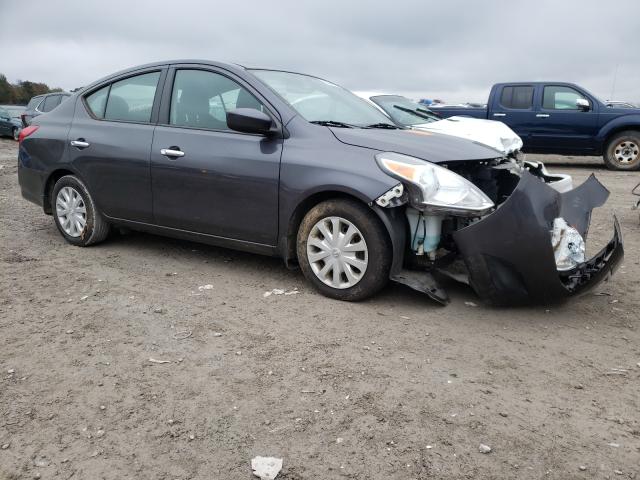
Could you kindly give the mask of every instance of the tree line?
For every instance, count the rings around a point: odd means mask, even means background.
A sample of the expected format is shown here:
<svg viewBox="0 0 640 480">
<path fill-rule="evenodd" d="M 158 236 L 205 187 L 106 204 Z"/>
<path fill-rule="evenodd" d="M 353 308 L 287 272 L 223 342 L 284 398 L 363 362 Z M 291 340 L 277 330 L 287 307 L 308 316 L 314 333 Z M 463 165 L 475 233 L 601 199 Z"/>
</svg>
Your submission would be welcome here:
<svg viewBox="0 0 640 480">
<path fill-rule="evenodd" d="M 5 75 L 0 74 L 0 104 L 27 104 L 30 99 L 34 96 L 51 92 L 63 91 L 59 88 L 51 88 L 47 85 L 48 84 L 28 81 L 18 81 L 17 83 L 13 84 L 8 81 Z"/>
</svg>

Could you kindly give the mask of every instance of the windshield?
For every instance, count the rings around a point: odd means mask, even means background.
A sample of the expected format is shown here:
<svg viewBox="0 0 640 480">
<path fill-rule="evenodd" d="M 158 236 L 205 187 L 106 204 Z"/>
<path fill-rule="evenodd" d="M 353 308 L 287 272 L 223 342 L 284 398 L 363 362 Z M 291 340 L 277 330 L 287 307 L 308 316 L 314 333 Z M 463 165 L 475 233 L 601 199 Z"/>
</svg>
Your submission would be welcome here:
<svg viewBox="0 0 640 480">
<path fill-rule="evenodd" d="M 310 122 L 329 124 L 329 126 L 349 126 L 362 127 L 391 125 L 389 118 L 372 106 L 349 91 L 337 85 L 321 79 L 305 75 L 279 71 L 259 70 L 250 70 L 261 80 L 281 97 L 306 120 Z"/>
<path fill-rule="evenodd" d="M 405 97 L 393 95 L 382 95 L 369 98 L 382 109 L 398 124 L 402 126 L 409 126 L 428 123 L 441 120 L 442 119 L 422 105 Z"/>
</svg>

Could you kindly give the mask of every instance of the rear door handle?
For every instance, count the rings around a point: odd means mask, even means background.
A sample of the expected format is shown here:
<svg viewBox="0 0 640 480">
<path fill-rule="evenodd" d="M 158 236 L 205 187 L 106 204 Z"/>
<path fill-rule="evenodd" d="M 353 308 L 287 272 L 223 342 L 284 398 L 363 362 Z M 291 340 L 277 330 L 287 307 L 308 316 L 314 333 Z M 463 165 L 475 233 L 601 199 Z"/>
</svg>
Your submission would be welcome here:
<svg viewBox="0 0 640 480">
<path fill-rule="evenodd" d="M 164 148 L 160 150 L 161 155 L 163 155 L 169 157 L 182 157 L 186 154 L 184 152 L 178 149 L 172 148 L 168 148 L 164 149 Z"/>
<path fill-rule="evenodd" d="M 539 118 L 547 118 L 551 116 L 548 114 L 536 114 L 536 117 Z"/>
<path fill-rule="evenodd" d="M 71 146 L 76 147 L 80 149 L 86 148 L 90 146 L 90 143 L 87 142 L 83 139 L 79 139 L 77 140 L 72 140 L 70 143 Z"/>
<path fill-rule="evenodd" d="M 504 113 L 494 113 L 493 116 L 496 117 L 504 117 L 507 115 Z"/>
</svg>

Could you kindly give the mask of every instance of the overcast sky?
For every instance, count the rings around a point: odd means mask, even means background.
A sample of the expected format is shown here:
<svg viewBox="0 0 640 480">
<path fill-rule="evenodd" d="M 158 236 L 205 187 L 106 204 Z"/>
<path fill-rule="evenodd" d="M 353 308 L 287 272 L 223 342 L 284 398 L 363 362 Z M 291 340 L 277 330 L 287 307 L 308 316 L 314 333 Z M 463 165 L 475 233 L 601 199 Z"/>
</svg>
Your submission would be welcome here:
<svg viewBox="0 0 640 480">
<path fill-rule="evenodd" d="M 177 0 L 106 0 L 98 1 L 52 0 L 0 1 L 0 71 L 12 81 L 25 78 L 70 90 L 120 69 L 157 60 L 185 58 L 201 58 L 238 63 L 243 65 L 279 68 L 315 74 L 354 90 L 372 90 L 453 101 L 484 101 L 493 82 L 524 80 L 558 80 L 578 83 L 603 99 L 611 98 L 616 68 L 614 99 L 640 101 L 640 0 L 508 0 L 380 1 L 330 0 L 296 1 L 236 0 L 232 2 Z"/>
</svg>

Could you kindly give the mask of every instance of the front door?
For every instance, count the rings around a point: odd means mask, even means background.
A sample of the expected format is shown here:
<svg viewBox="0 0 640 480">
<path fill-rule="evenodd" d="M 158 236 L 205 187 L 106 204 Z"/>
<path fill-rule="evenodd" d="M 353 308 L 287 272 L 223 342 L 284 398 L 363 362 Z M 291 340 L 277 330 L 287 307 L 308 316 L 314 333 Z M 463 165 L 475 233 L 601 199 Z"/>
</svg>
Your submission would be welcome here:
<svg viewBox="0 0 640 480">
<path fill-rule="evenodd" d="M 164 96 L 163 102 L 169 103 L 169 109 L 163 108 L 166 116 L 155 129 L 151 157 L 151 171 L 153 194 L 154 223 L 162 226 L 266 245 L 275 245 L 277 241 L 279 172 L 282 147 L 282 139 L 236 132 L 229 129 L 226 122 L 226 111 L 236 108 L 253 108 L 261 110 L 275 118 L 274 112 L 270 112 L 249 88 L 223 71 L 212 69 L 176 68 L 173 73 L 173 86 Z"/>
<path fill-rule="evenodd" d="M 594 104 L 586 98 L 582 93 L 575 89 L 567 86 L 545 85 L 543 91 L 541 107 L 536 113 L 536 123 L 531 133 L 531 143 L 536 151 L 559 153 L 565 152 L 570 153 L 588 153 L 594 149 L 594 140 L 598 132 L 598 113 L 594 111 Z M 589 101 L 590 106 L 588 110 L 578 108 L 576 102 L 579 98 Z"/>
</svg>

